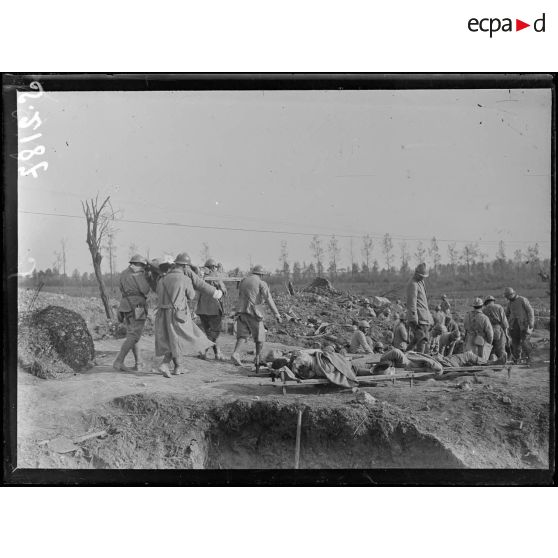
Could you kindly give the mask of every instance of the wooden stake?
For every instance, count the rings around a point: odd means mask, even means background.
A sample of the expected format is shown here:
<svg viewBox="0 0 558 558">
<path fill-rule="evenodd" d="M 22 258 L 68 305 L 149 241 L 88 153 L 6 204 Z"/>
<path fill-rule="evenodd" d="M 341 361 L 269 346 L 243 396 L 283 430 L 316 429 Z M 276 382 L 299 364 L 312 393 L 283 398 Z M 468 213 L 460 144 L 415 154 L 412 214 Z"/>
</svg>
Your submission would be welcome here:
<svg viewBox="0 0 558 558">
<path fill-rule="evenodd" d="M 302 410 L 300 409 L 298 410 L 297 423 L 296 437 L 295 456 L 295 461 L 294 468 L 299 470 L 300 448 L 301 428 L 302 414 Z"/>
</svg>

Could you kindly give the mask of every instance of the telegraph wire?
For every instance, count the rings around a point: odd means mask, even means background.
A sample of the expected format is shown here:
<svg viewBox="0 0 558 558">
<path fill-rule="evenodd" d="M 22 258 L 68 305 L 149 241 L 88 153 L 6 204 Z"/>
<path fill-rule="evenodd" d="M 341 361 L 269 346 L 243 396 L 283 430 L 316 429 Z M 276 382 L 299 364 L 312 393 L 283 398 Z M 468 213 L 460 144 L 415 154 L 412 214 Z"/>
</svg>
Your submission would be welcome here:
<svg viewBox="0 0 558 558">
<path fill-rule="evenodd" d="M 173 222 L 165 222 L 117 218 L 113 220 L 117 222 L 164 226 L 225 231 L 248 232 L 315 237 L 313 236 L 325 237 L 334 236 L 338 238 L 357 239 L 365 235 L 351 234 L 353 235 L 330 233 L 310 233 L 299 231 L 230 227 L 188 224 Z M 50 216 L 79 219 L 85 219 L 84 215 L 73 215 L 67 214 L 18 210 L 19 213 L 34 215 Z M 475 242 L 479 244 L 498 244 L 501 240 L 475 240 L 445 239 L 436 237 L 437 242 L 448 242 L 464 243 Z M 397 240 L 424 241 L 430 242 L 433 238 L 418 238 L 390 235 L 392 239 Z M 503 241 L 509 244 L 546 244 L 550 242 L 545 240 L 529 241 L 524 240 L 522 241 Z M 377 240 L 381 240 L 384 235 L 368 235 Z"/>
</svg>

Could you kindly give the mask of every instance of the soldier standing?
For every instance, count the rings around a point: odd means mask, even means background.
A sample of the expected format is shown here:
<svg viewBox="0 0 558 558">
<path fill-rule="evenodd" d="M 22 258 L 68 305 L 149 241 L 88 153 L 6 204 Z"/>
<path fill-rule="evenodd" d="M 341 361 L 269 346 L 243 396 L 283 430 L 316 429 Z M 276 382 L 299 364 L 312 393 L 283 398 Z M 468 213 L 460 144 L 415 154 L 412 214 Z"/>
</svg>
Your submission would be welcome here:
<svg viewBox="0 0 558 558">
<path fill-rule="evenodd" d="M 196 310 L 197 314 L 201 320 L 202 328 L 210 340 L 214 342 L 213 350 L 215 355 L 215 359 L 220 361 L 224 360 L 217 342 L 219 336 L 221 332 L 221 326 L 224 313 L 224 308 L 222 299 L 218 300 L 204 292 L 200 292 Z M 208 271 L 210 275 L 217 273 L 217 264 L 215 260 L 211 258 L 206 261 L 204 266 Z M 226 295 L 227 291 L 223 281 L 209 281 L 207 283 L 220 290 Z M 206 359 L 207 350 L 199 354 L 200 358 Z"/>
<path fill-rule="evenodd" d="M 504 295 L 508 302 L 506 310 L 506 314 L 509 324 L 509 331 L 511 339 L 511 350 L 514 361 L 517 362 L 524 355 L 529 361 L 531 348 L 529 338 L 534 328 L 534 311 L 530 303 L 525 297 L 517 295 L 513 288 L 507 287 L 504 291 Z"/>
<path fill-rule="evenodd" d="M 508 337 L 508 331 L 509 325 L 506 317 L 504 308 L 500 305 L 495 303 L 495 299 L 493 296 L 489 296 L 485 299 L 484 304 L 483 313 L 489 318 L 494 332 L 493 343 L 493 347 L 492 351 L 496 356 L 500 364 L 505 364 L 507 360 L 506 347 L 506 341 Z"/>
<path fill-rule="evenodd" d="M 147 316 L 147 296 L 150 290 L 155 289 L 155 284 L 151 276 L 146 273 L 147 259 L 137 253 L 130 259 L 128 268 L 121 273 L 119 285 L 122 296 L 118 312 L 120 321 L 126 324 L 126 338 L 113 364 L 114 370 L 123 371 L 140 370 L 142 366 L 138 344 L 144 329 Z M 133 369 L 126 367 L 124 363 L 126 356 L 131 350 L 134 356 L 135 362 Z"/>
<path fill-rule="evenodd" d="M 237 312 L 237 341 L 231 359 L 238 366 L 242 365 L 239 351 L 241 346 L 247 341 L 248 337 L 252 337 L 256 346 L 256 370 L 259 371 L 260 357 L 265 340 L 264 315 L 261 307 L 262 303 L 266 302 L 280 324 L 281 317 L 273 299 L 268 284 L 260 278 L 266 273 L 261 265 L 255 265 L 251 271 L 250 275 L 241 280 L 238 287 L 239 297 Z"/>
<path fill-rule="evenodd" d="M 482 312 L 483 302 L 481 298 L 477 298 L 472 302 L 473 310 L 467 313 L 464 320 L 465 336 L 465 344 L 464 351 L 471 351 L 481 357 L 483 357 L 484 347 L 487 344 L 492 345 L 494 334 L 490 319 Z"/>
<path fill-rule="evenodd" d="M 429 328 L 433 321 L 428 306 L 424 279 L 428 276 L 427 268 L 425 263 L 421 263 L 416 268 L 413 276 L 410 280 L 407 286 L 407 320 L 409 327 L 413 334 L 413 339 L 406 349 L 415 351 L 425 353 L 427 347 L 429 338 Z"/>
</svg>

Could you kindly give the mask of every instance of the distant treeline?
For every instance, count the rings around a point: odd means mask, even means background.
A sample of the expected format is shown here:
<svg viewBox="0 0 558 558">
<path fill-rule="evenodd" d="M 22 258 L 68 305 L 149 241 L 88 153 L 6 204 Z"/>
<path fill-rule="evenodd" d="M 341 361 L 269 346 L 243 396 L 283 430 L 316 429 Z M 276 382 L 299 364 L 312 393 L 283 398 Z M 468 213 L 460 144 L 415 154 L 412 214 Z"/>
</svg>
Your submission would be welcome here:
<svg viewBox="0 0 558 558">
<path fill-rule="evenodd" d="M 496 259 L 492 261 L 456 262 L 452 264 L 440 264 L 430 268 L 429 284 L 438 285 L 451 285 L 460 284 L 464 286 L 479 282 L 505 282 L 503 283 L 549 281 L 550 260 L 546 259 L 542 260 L 519 261 Z M 325 270 L 321 264 L 294 261 L 292 265 L 284 260 L 282 269 L 276 269 L 266 280 L 271 284 L 285 283 L 289 280 L 296 284 L 304 284 L 319 276 L 328 278 L 335 283 L 384 283 L 388 285 L 394 282 L 406 281 L 413 271 L 407 263 L 398 268 L 380 269 L 377 260 L 369 267 L 365 264 L 354 263 L 351 269 L 331 269 Z M 42 283 L 45 286 L 68 287 L 90 287 L 98 284 L 93 272 L 80 273 L 76 268 L 69 276 L 60 272 L 55 268 L 48 268 L 44 270 L 34 270 L 30 276 L 20 279 L 19 284 L 23 287 L 35 287 Z M 118 274 L 105 273 L 103 277 L 108 288 L 112 290 L 118 288 Z M 237 268 L 224 271 L 231 276 L 243 276 L 248 271 Z"/>
</svg>

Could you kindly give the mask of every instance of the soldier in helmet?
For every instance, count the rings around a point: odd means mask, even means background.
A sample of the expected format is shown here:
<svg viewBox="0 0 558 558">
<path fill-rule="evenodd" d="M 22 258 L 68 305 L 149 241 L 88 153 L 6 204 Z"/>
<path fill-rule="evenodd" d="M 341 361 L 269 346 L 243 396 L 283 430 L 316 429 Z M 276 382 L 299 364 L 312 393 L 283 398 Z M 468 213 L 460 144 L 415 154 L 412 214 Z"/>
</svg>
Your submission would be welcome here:
<svg viewBox="0 0 558 558">
<path fill-rule="evenodd" d="M 217 342 L 219 336 L 221 332 L 221 325 L 224 313 L 224 309 L 222 299 L 218 300 L 204 292 L 200 292 L 196 312 L 201 321 L 202 327 L 208 338 L 215 343 L 213 349 L 216 360 L 224 360 Z M 205 262 L 204 266 L 210 275 L 215 274 L 217 269 L 217 262 L 211 258 Z M 220 281 L 208 281 L 209 284 L 223 292 L 225 296 L 227 292 L 224 282 Z M 199 354 L 202 359 L 206 359 L 206 351 Z"/>
<path fill-rule="evenodd" d="M 511 339 L 511 350 L 513 359 L 516 363 L 523 355 L 529 360 L 531 348 L 529 338 L 533 331 L 535 318 L 534 311 L 530 303 L 525 297 L 517 295 L 513 288 L 507 287 L 504 291 L 504 295 L 508 302 L 506 310 L 506 314 L 509 324 L 509 331 Z"/>
<path fill-rule="evenodd" d="M 429 329 L 433 321 L 431 314 L 429 310 L 425 287 L 425 280 L 428 276 L 427 268 L 425 263 L 421 263 L 416 268 L 413 276 L 410 280 L 407 286 L 407 321 L 413 337 L 406 350 L 415 350 L 424 354 L 428 345 L 429 337 Z"/>
<path fill-rule="evenodd" d="M 239 298 L 237 310 L 237 341 L 231 359 L 236 365 L 241 366 L 240 348 L 251 335 L 256 345 L 256 368 L 259 372 L 260 358 L 265 340 L 264 315 L 260 306 L 266 302 L 280 324 L 282 319 L 273 299 L 268 285 L 261 277 L 267 273 L 261 265 L 255 265 L 248 276 L 238 284 Z"/>
<path fill-rule="evenodd" d="M 441 297 L 441 301 L 440 305 L 442 312 L 443 312 L 448 316 L 452 315 L 451 314 L 451 306 L 448 300 L 447 294 L 443 294 Z"/>
<path fill-rule="evenodd" d="M 373 341 L 367 336 L 370 326 L 370 322 L 363 320 L 358 322 L 356 331 L 354 333 L 351 339 L 349 351 L 351 353 L 355 353 L 364 352 L 368 354 L 372 354 L 374 352 L 373 347 Z"/>
<path fill-rule="evenodd" d="M 483 302 L 481 298 L 475 298 L 472 304 L 473 310 L 467 313 L 464 320 L 465 338 L 465 342 L 464 351 L 471 351 L 481 357 L 483 357 L 485 344 L 492 345 L 494 333 L 490 320 L 482 311 L 483 306 Z"/>
<path fill-rule="evenodd" d="M 172 258 L 166 257 L 159 266 L 162 273 L 156 287 L 158 299 L 158 308 L 155 324 L 155 350 L 156 356 L 163 356 L 163 361 L 159 369 L 165 377 L 171 378 L 169 363 L 174 362 L 174 369 L 172 374 L 177 375 L 184 373 L 182 357 L 187 354 L 203 352 L 215 344 L 194 324 L 190 311 L 189 302 L 194 299 L 196 290 L 218 300 L 222 297 L 222 292 L 204 281 L 198 276 L 186 267 L 189 263 L 189 257 L 183 252 L 173 262 Z"/>
<path fill-rule="evenodd" d="M 138 344 L 144 329 L 147 316 L 147 296 L 150 290 L 155 289 L 154 280 L 146 273 L 147 259 L 137 253 L 130 259 L 128 268 L 120 275 L 119 287 L 122 296 L 118 312 L 120 321 L 126 325 L 126 338 L 113 364 L 113 369 L 121 371 L 140 370 L 142 366 Z M 126 356 L 131 350 L 136 364 L 133 369 L 126 367 L 124 363 Z"/>
<path fill-rule="evenodd" d="M 504 308 L 500 305 L 495 303 L 495 298 L 491 295 L 484 300 L 483 313 L 489 318 L 494 332 L 492 353 L 496 355 L 500 363 L 505 364 L 507 360 L 506 347 L 506 343 L 508 336 L 508 330 L 509 326 Z"/>
</svg>

